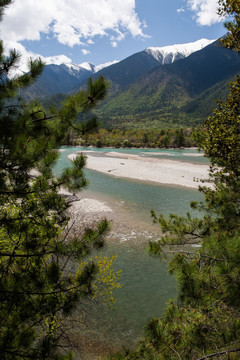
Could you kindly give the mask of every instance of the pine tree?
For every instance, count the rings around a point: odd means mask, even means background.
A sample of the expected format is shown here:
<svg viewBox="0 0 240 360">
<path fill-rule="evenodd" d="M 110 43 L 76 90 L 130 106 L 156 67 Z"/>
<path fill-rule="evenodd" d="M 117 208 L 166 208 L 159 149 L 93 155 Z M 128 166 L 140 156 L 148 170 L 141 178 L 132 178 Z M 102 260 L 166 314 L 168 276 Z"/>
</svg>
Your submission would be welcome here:
<svg viewBox="0 0 240 360">
<path fill-rule="evenodd" d="M 118 355 L 111 357 L 115 359 L 152 359 L 156 360 L 179 359 L 239 359 L 240 355 L 240 218 L 240 89 L 240 80 L 238 76 L 229 85 L 229 95 L 225 102 L 218 102 L 218 106 L 204 124 L 205 137 L 204 146 L 205 155 L 209 157 L 211 162 L 210 173 L 211 187 L 201 185 L 200 190 L 204 196 L 204 202 L 191 204 L 194 209 L 200 211 L 199 218 L 194 218 L 188 213 L 186 217 L 172 215 L 167 219 L 160 215 L 152 214 L 154 221 L 159 223 L 164 236 L 157 242 L 150 243 L 150 253 L 154 256 L 166 257 L 170 262 L 169 267 L 170 273 L 175 274 L 179 285 L 178 301 L 170 303 L 162 319 L 153 319 L 146 325 L 144 338 L 139 344 L 137 350 L 122 356 Z M 219 5 L 219 14 L 234 16 L 233 20 L 227 24 L 227 28 L 230 32 L 222 42 L 223 45 L 240 52 L 239 24 L 240 14 L 239 0 L 220 0 Z"/>
<path fill-rule="evenodd" d="M 64 321 L 80 302 L 96 294 L 96 278 L 98 271 L 98 266 L 94 260 L 82 262 L 83 257 L 96 247 L 102 246 L 104 234 L 109 225 L 105 219 L 92 229 L 87 229 L 81 237 L 70 237 L 67 229 L 68 219 L 67 210 L 69 205 L 59 193 L 61 186 L 73 192 L 80 189 L 87 183 L 83 173 L 86 158 L 81 155 L 77 157 L 70 169 L 65 170 L 59 178 L 53 177 L 52 168 L 58 158 L 58 151 L 69 129 L 73 128 L 83 134 L 96 126 L 95 118 L 86 124 L 75 124 L 78 113 L 89 111 L 105 97 L 107 87 L 102 77 L 94 82 L 90 80 L 87 91 L 81 91 L 67 99 L 60 111 L 47 111 L 36 101 L 29 105 L 19 97 L 19 90 L 29 86 L 41 73 L 44 65 L 41 60 L 29 60 L 29 73 L 13 77 L 9 75 L 16 67 L 21 56 L 13 49 L 8 56 L 4 55 L 3 42 L 0 43 L 0 195 L 0 360 L 41 359 L 70 359 L 71 355 L 63 351 L 64 343 Z M 11 4 L 12 0 L 0 0 L 0 17 L 5 7 Z"/>
</svg>

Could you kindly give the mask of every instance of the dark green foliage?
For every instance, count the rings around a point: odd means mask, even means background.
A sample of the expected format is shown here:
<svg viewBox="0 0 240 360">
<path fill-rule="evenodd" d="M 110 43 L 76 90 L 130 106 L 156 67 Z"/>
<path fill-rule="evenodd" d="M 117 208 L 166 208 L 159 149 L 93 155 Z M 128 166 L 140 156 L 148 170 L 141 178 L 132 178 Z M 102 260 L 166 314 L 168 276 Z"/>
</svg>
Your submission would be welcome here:
<svg viewBox="0 0 240 360">
<path fill-rule="evenodd" d="M 203 134 L 202 130 L 186 128 L 187 129 L 167 129 L 163 130 L 149 129 L 123 130 L 115 130 L 109 131 L 101 129 L 97 132 L 89 134 L 85 137 L 80 137 L 76 134 L 72 133 L 69 137 L 69 144 L 87 146 L 92 145 L 98 147 L 138 147 L 159 148 L 170 147 L 175 148 L 196 146 L 197 143 L 195 139 L 197 135 L 195 134 Z"/>
<path fill-rule="evenodd" d="M 211 187 L 205 186 L 200 187 L 200 191 L 204 194 L 204 201 L 200 203 L 192 203 L 192 208 L 200 211 L 199 218 L 193 218 L 189 213 L 184 217 L 172 215 L 167 219 L 152 213 L 154 221 L 159 223 L 162 231 L 162 236 L 159 242 L 150 242 L 150 253 L 154 256 L 164 256 L 170 261 L 169 271 L 177 277 L 179 286 L 179 294 L 176 302 L 171 302 L 162 319 L 153 319 L 146 327 L 144 339 L 139 343 L 137 350 L 121 357 L 125 359 L 152 359 L 156 360 L 179 359 L 192 359 L 201 360 L 210 358 L 219 359 L 239 359 L 240 349 L 240 303 L 239 299 L 240 285 L 240 191 L 239 152 L 240 148 L 239 127 L 239 111 L 240 81 L 238 77 L 229 84 L 230 91 L 226 101 L 218 103 L 218 107 L 206 121 L 204 125 L 205 133 L 201 140 L 206 155 L 210 158 L 211 164 L 210 173 Z M 239 1 L 231 0 L 221 0 L 220 4 L 228 14 L 233 15 L 235 19 L 228 29 L 235 28 L 235 20 L 239 26 L 239 18 L 240 12 Z M 239 38 L 233 30 L 226 39 L 225 44 L 239 51 Z"/>
<path fill-rule="evenodd" d="M 134 54 L 120 62 L 116 64 L 114 64 L 109 67 L 105 68 L 98 72 L 95 76 L 98 76 L 100 72 L 103 77 L 111 81 L 113 89 L 111 90 L 114 92 L 120 89 L 126 88 L 144 74 L 156 67 L 159 66 L 159 62 L 153 57 L 143 50 L 141 53 Z"/>
<path fill-rule="evenodd" d="M 222 172 L 229 172 L 236 176 L 240 176 L 240 79 L 238 76 L 237 79 L 231 82 L 229 86 L 230 88 L 230 93 L 225 103 L 219 102 L 217 110 L 215 108 L 213 115 L 207 120 L 205 124 L 208 135 L 206 142 L 206 156 L 211 157 L 213 165 L 223 168 Z"/>
<path fill-rule="evenodd" d="M 224 47 L 234 50 L 239 53 L 240 51 L 240 35 L 239 31 L 240 25 L 240 5 L 238 0 L 228 0 L 230 1 L 219 0 L 219 10 L 218 12 L 220 16 L 229 16 L 234 18 L 230 21 L 225 24 L 225 26 L 228 31 L 226 38 L 224 38 L 221 42 Z"/>
<path fill-rule="evenodd" d="M 191 101 L 181 108 L 181 111 L 186 112 L 190 117 L 197 118 L 204 118 L 204 120 L 212 113 L 212 109 L 216 107 L 216 98 L 223 101 L 227 98 L 229 90 L 228 85 L 232 77 L 231 77 L 226 80 L 220 81 L 213 86 L 204 91 L 199 95 L 197 96 Z"/>
<path fill-rule="evenodd" d="M 225 99 L 227 92 L 227 84 L 235 74 L 239 73 L 240 69 L 240 56 L 236 53 L 220 46 L 218 42 L 212 44 L 184 59 L 180 60 L 168 65 L 158 66 L 134 81 L 125 88 L 120 88 L 112 93 L 102 104 L 97 112 L 99 117 L 105 126 L 110 126 L 120 128 L 129 128 L 133 127 L 138 128 L 150 127 L 151 128 L 168 127 L 170 122 L 170 127 L 192 126 L 200 124 L 211 113 L 211 109 L 215 106 L 215 97 Z M 106 77 L 108 69 L 106 69 Z"/>
<path fill-rule="evenodd" d="M 105 128 L 154 128 L 195 126 L 203 122 L 215 105 L 215 98 L 225 100 L 227 93 L 227 84 L 240 70 L 240 58 L 238 54 L 222 47 L 216 42 L 182 60 L 163 66 L 145 51 L 133 55 L 116 64 L 105 68 L 93 76 L 94 80 L 100 73 L 111 82 L 111 88 L 108 96 L 96 112 L 96 114 Z M 64 64 L 59 66 L 53 65 L 47 65 L 39 80 L 25 91 L 25 95 L 31 98 L 36 94 L 47 102 L 57 106 L 62 97 L 53 95 L 60 92 L 68 93 L 79 89 L 79 87 L 85 85 L 87 73 L 72 74 Z"/>
<path fill-rule="evenodd" d="M 1 41 L 0 48 L 0 184 L 0 355 L 1 360 L 40 359 L 72 359 L 65 349 L 69 344 L 65 341 L 64 328 L 65 321 L 79 303 L 92 296 L 92 284 L 97 272 L 97 266 L 91 261 L 81 270 L 81 259 L 94 248 L 102 246 L 104 234 L 109 224 L 104 220 L 94 229 L 89 230 L 75 238 L 67 231 L 68 217 L 66 211 L 69 206 L 59 192 L 61 187 L 74 191 L 82 188 L 86 183 L 82 169 L 85 164 L 85 158 L 81 155 L 76 158 L 71 169 L 66 169 L 58 179 L 52 175 L 52 168 L 58 157 L 58 150 L 70 128 L 76 129 L 82 134 L 96 126 L 95 119 L 83 126 L 74 124 L 79 112 L 88 111 L 104 98 L 106 91 L 106 86 L 103 78 L 89 82 L 88 90 L 79 92 L 72 97 L 65 99 L 65 103 L 59 111 L 53 110 L 47 111 L 37 102 L 26 104 L 17 96 L 19 89 L 29 86 L 42 73 L 43 65 L 41 61 L 29 61 L 29 73 L 13 78 L 9 77 L 10 72 L 17 63 L 19 55 L 12 50 L 7 58 L 3 53 L 3 45 Z M 4 9 L 12 1 L 0 1 L 0 14 Z"/>
</svg>

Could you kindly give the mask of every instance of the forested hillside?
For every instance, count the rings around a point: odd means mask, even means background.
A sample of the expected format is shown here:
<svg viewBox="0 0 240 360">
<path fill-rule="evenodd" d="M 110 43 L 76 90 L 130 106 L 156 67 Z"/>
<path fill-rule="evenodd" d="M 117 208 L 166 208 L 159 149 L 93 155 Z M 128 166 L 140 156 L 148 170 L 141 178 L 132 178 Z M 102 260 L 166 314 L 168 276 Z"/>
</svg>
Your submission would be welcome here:
<svg viewBox="0 0 240 360">
<path fill-rule="evenodd" d="M 109 225 L 106 220 L 99 221 L 91 228 L 83 228 L 70 234 L 69 217 L 68 211 L 70 204 L 60 192 L 63 187 L 69 191 L 75 192 L 87 184 L 82 169 L 85 164 L 85 158 L 81 155 L 76 158 L 72 168 L 66 169 L 57 177 L 53 174 L 52 169 L 58 157 L 58 150 L 69 129 L 73 127 L 83 133 L 83 128 L 75 123 L 77 112 L 87 112 L 105 97 L 107 87 L 102 77 L 90 84 L 87 91 L 80 91 L 66 101 L 60 111 L 46 111 L 36 100 L 33 104 L 28 104 L 18 96 L 18 90 L 30 86 L 43 71 L 44 65 L 41 60 L 29 60 L 29 73 L 13 78 L 9 76 L 17 66 L 20 55 L 13 49 L 5 56 L 2 39 L 0 45 L 0 191 L 1 195 L 0 200 L 0 360 L 25 360 L 36 359 L 67 360 L 72 359 L 68 342 L 69 323 L 75 323 L 70 314 L 78 307 L 78 314 L 87 312 L 87 301 L 103 294 L 103 289 L 109 289 L 109 301 L 112 286 L 107 279 L 109 273 L 112 285 L 113 284 L 109 266 L 111 261 L 102 266 L 101 261 L 86 259 L 86 255 L 103 244 L 103 237 Z M 0 20 L 6 7 L 12 4 L 12 0 L 0 0 Z M 96 281 L 101 272 L 104 267 L 104 283 Z M 95 120 L 88 125 L 88 131 L 94 127 Z M 91 102 L 88 93 L 92 93 Z"/>
<path fill-rule="evenodd" d="M 212 187 L 202 185 L 199 189 L 204 196 L 204 201 L 191 203 L 192 209 L 199 211 L 198 218 L 188 213 L 183 217 L 172 214 L 166 219 L 162 214 L 158 215 L 152 212 L 153 220 L 160 225 L 161 233 L 160 241 L 149 242 L 149 251 L 152 256 L 164 258 L 169 261 L 169 272 L 177 277 L 178 285 L 178 298 L 171 301 L 164 315 L 160 318 L 153 318 L 145 327 L 145 335 L 133 352 L 128 350 L 121 354 L 113 355 L 110 359 L 141 360 L 172 360 L 239 359 L 240 349 L 240 304 L 239 300 L 240 278 L 240 234 L 239 230 L 240 178 L 240 138 L 239 134 L 240 120 L 240 77 L 229 83 L 229 92 L 225 101 L 219 101 L 218 106 L 206 120 L 204 124 L 205 138 L 203 144 L 204 153 L 211 161 L 209 176 Z M 218 13 L 231 16 L 233 20 L 225 25 L 230 33 L 222 42 L 224 46 L 239 53 L 240 49 L 239 29 L 240 25 L 240 9 L 239 2 L 234 0 L 220 0 Z"/>
<path fill-rule="evenodd" d="M 66 64 L 58 65 L 47 65 L 39 79 L 29 89 L 25 89 L 24 93 L 27 99 L 31 99 L 37 96 L 41 98 L 47 107 L 54 105 L 58 107 L 65 97 L 81 88 L 85 88 L 90 76 L 94 79 L 99 75 L 103 75 L 110 85 L 108 96 L 96 113 L 100 120 L 103 127 L 110 129 L 119 128 L 159 128 L 189 126 L 195 126 L 201 123 L 215 105 L 215 98 L 225 99 L 227 92 L 227 84 L 240 70 L 240 56 L 232 51 L 224 48 L 217 41 L 205 46 L 210 41 L 204 40 L 199 41 L 202 46 L 200 50 L 196 51 L 196 43 L 188 44 L 190 55 L 186 52 L 178 53 L 176 47 L 167 47 L 169 53 L 165 54 L 166 48 L 150 49 L 134 54 L 119 62 L 109 66 L 103 67 L 100 71 L 95 72 L 97 68 L 90 64 L 87 68 Z M 163 54 L 167 55 L 163 61 Z"/>
<path fill-rule="evenodd" d="M 158 66 L 143 76 L 125 90 L 111 96 L 104 102 L 97 113 L 105 125 L 111 127 L 166 127 L 168 123 L 172 126 L 178 126 L 183 125 L 187 126 L 200 124 L 210 112 L 215 103 L 215 98 L 225 98 L 227 91 L 227 84 L 240 70 L 240 56 L 232 51 L 221 47 L 217 41 L 201 50 L 192 54 L 188 57 L 168 65 Z"/>
</svg>

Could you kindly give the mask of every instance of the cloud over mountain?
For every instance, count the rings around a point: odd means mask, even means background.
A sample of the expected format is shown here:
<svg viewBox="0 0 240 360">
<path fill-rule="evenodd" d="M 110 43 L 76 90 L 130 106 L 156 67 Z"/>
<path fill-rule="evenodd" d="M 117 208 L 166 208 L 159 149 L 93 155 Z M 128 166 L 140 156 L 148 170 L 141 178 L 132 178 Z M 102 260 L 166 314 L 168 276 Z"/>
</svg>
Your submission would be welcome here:
<svg viewBox="0 0 240 360">
<path fill-rule="evenodd" d="M 167 42 L 167 36 L 179 38 L 179 26 L 186 25 L 186 16 L 189 21 L 189 12 L 195 16 L 189 22 L 199 29 L 196 23 L 203 25 L 209 25 L 219 21 L 216 12 L 218 0 L 182 0 L 180 5 L 179 0 L 161 1 L 138 2 L 134 0 L 43 0 L 39 1 L 31 0 L 14 0 L 10 6 L 6 9 L 3 20 L 0 24 L 0 29 L 3 36 L 6 53 L 13 48 L 17 49 L 22 56 L 21 62 L 26 66 L 21 66 L 21 70 L 27 71 L 26 64 L 29 58 L 36 58 L 41 56 L 46 63 L 52 63 L 56 56 L 56 63 L 73 61 L 79 63 L 85 60 L 96 63 L 108 62 L 104 54 L 112 52 L 112 59 L 125 57 L 121 53 L 126 54 L 126 49 L 135 48 L 135 44 L 139 44 L 139 40 L 145 40 L 149 47 L 157 43 L 159 37 L 159 43 Z M 183 41 L 188 42 L 188 36 L 193 41 L 200 36 L 187 32 L 187 39 Z M 173 11 L 179 14 L 174 18 Z M 180 20 L 176 24 L 176 18 Z M 176 39 L 170 41 L 180 41 Z M 183 28 L 183 34 L 186 34 Z"/>
<path fill-rule="evenodd" d="M 81 0 L 42 0 L 38 2 L 30 0 L 15 0 L 11 6 L 6 10 L 2 26 L 6 40 L 12 41 L 33 40 L 39 40 L 42 33 L 51 34 L 57 38 L 60 43 L 70 46 L 82 44 L 86 44 L 88 40 L 100 35 L 109 37 L 111 41 L 117 42 L 124 38 L 125 34 L 129 33 L 133 36 L 146 37 L 142 30 L 144 26 L 140 21 L 135 9 L 135 0 L 93 0 L 89 1 Z"/>
<path fill-rule="evenodd" d="M 221 18 L 217 15 L 218 1 L 216 0 L 187 0 L 189 6 L 191 10 L 195 13 L 196 16 L 196 20 L 199 25 L 207 25 L 209 26 L 213 24 L 221 21 Z"/>
<path fill-rule="evenodd" d="M 21 42 L 26 40 L 31 41 L 41 40 L 42 35 L 57 39 L 58 43 L 72 47 L 76 45 L 80 45 L 84 48 L 81 50 L 84 55 L 91 53 L 90 49 L 94 42 L 94 38 L 98 36 L 102 37 L 106 37 L 107 41 L 114 47 L 129 34 L 133 37 L 145 38 L 146 36 L 143 31 L 145 24 L 141 22 L 135 8 L 135 0 L 93 0 L 89 1 L 81 0 L 43 0 L 39 1 L 29 0 L 16 0 L 6 9 L 1 26 L 1 33 L 4 34 L 4 44 L 7 52 L 13 48 L 17 49 L 22 55 L 22 62 L 26 64 L 26 59 L 40 57 L 37 53 L 34 54 L 27 51 Z M 24 66 L 22 70 L 26 71 L 28 67 Z M 48 59 L 44 59 L 48 63 Z"/>
</svg>

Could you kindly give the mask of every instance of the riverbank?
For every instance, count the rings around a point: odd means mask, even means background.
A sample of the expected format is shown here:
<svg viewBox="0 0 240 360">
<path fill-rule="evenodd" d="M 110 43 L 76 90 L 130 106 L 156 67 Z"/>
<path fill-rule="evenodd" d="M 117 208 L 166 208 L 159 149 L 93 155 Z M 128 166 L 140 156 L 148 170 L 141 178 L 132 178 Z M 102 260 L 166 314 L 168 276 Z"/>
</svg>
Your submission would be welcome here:
<svg viewBox="0 0 240 360">
<path fill-rule="evenodd" d="M 148 183 L 169 185 L 187 189 L 187 188 L 196 190 L 202 183 L 201 181 L 208 177 L 209 166 L 207 165 L 190 163 L 168 159 L 163 159 L 147 156 L 108 151 L 110 152 L 99 152 L 88 150 L 84 150 L 83 154 L 87 155 L 87 163 L 86 168 L 118 178 L 123 178 L 141 181 Z M 107 236 L 106 240 L 114 243 L 128 241 L 144 241 L 152 239 L 158 239 L 160 234 L 159 227 L 153 225 L 150 216 L 150 210 L 146 212 L 144 219 L 137 218 L 135 212 L 129 209 L 129 205 L 122 201 L 115 201 L 111 198 L 99 193 L 91 193 L 87 189 L 78 194 L 79 200 L 73 203 L 70 210 L 73 227 L 78 231 L 87 226 L 94 226 L 101 218 L 106 218 L 112 223 L 111 230 Z M 78 153 L 68 155 L 68 159 L 72 160 L 76 157 Z M 154 205 L 152 209 L 156 210 Z"/>
<path fill-rule="evenodd" d="M 73 146 L 77 145 L 90 147 L 91 146 L 102 148 L 110 147 L 117 148 L 153 148 L 157 149 L 172 148 L 176 149 L 185 147 L 187 148 L 197 146 L 196 140 L 203 130 L 186 127 L 187 128 L 168 128 L 168 124 L 159 127 L 160 123 L 158 124 L 158 128 L 156 128 L 156 124 L 149 125 L 148 129 L 145 128 L 146 124 L 141 123 L 142 119 L 138 119 L 135 128 L 128 128 L 129 122 L 125 120 L 127 122 L 124 125 L 120 123 L 125 129 L 114 129 L 111 131 L 105 129 L 101 129 L 97 132 L 89 133 L 87 137 L 83 138 L 76 137 L 71 138 L 70 141 Z M 132 118 L 130 122 L 135 121 Z"/>
<path fill-rule="evenodd" d="M 209 166 L 200 164 L 192 164 L 169 159 L 160 159 L 151 157 L 135 155 L 136 154 L 127 154 L 115 152 L 97 153 L 93 151 L 82 151 L 83 154 L 87 155 L 87 161 L 86 168 L 117 177 L 156 183 L 160 184 L 180 186 L 196 189 L 208 178 Z M 75 160 L 77 153 L 68 155 L 69 160 Z"/>
<path fill-rule="evenodd" d="M 118 254 L 115 267 L 122 270 L 122 279 L 123 287 L 116 296 L 117 301 L 114 313 L 109 312 L 104 308 L 91 309 L 92 323 L 86 333 L 86 340 L 84 330 L 76 338 L 81 340 L 80 349 L 87 352 L 81 357 L 85 360 L 102 358 L 107 353 L 119 350 L 124 346 L 132 346 L 142 335 L 140 330 L 149 318 L 160 316 L 168 299 L 175 295 L 174 283 L 167 273 L 166 267 L 157 259 L 153 259 L 146 254 L 146 250 L 149 240 L 158 240 L 161 234 L 158 224 L 153 224 L 150 215 L 150 210 L 154 209 L 159 213 L 166 210 L 175 213 L 185 208 L 186 198 L 189 191 L 189 201 L 195 199 L 194 195 L 198 193 L 195 189 L 191 190 L 186 186 L 157 186 L 161 182 L 154 181 L 151 185 L 147 175 L 151 172 L 160 172 L 155 164 L 172 164 L 173 170 L 183 165 L 182 161 L 155 158 L 154 153 L 147 155 L 147 149 L 143 156 L 133 153 L 123 153 L 112 151 L 96 151 L 88 149 L 89 152 L 83 151 L 88 156 L 87 163 L 88 168 L 96 171 L 100 162 L 104 170 L 99 172 L 87 171 L 85 174 L 89 181 L 90 185 L 76 194 L 79 201 L 73 202 L 70 210 L 72 223 L 76 231 L 96 225 L 97 221 L 106 217 L 111 223 L 111 229 L 105 238 L 105 245 L 101 251 L 107 256 Z M 121 169 L 126 166 L 124 176 L 114 174 L 117 168 Z M 144 176 L 143 180 L 136 176 L 142 167 Z M 74 156 L 69 148 L 65 155 L 65 160 L 70 153 L 73 160 Z M 132 175 L 132 181 L 121 180 L 121 177 L 130 178 L 130 170 Z M 103 187 L 93 187 L 100 182 L 104 183 Z M 106 186 L 112 191 L 104 191 Z M 67 199 L 71 199 L 72 194 L 68 194 Z M 156 203 L 162 204 L 157 209 Z M 144 168 L 147 163 L 149 170 Z M 196 168 L 190 164 L 190 168 Z M 170 151 L 168 157 L 172 156 Z M 115 194 L 122 194 L 116 197 Z"/>
<path fill-rule="evenodd" d="M 129 204 L 126 204 L 125 201 L 119 201 L 113 200 L 103 195 L 89 192 L 88 190 L 78 193 L 72 202 L 72 194 L 62 189 L 60 194 L 67 198 L 68 202 L 70 198 L 71 205 L 68 210 L 70 218 L 68 225 L 71 235 L 78 235 L 83 233 L 86 228 L 94 228 L 99 221 L 106 218 L 110 225 L 108 233 L 105 236 L 105 240 L 108 244 L 113 243 L 115 244 L 129 241 L 133 243 L 146 243 L 150 240 L 157 239 L 159 238 L 159 227 L 153 224 L 150 216 L 150 212 L 146 213 L 146 217 L 144 220 L 137 218 L 135 213 L 132 214 L 129 210 Z"/>
</svg>

